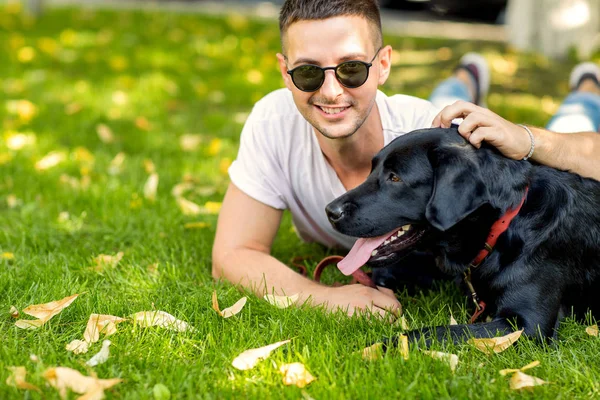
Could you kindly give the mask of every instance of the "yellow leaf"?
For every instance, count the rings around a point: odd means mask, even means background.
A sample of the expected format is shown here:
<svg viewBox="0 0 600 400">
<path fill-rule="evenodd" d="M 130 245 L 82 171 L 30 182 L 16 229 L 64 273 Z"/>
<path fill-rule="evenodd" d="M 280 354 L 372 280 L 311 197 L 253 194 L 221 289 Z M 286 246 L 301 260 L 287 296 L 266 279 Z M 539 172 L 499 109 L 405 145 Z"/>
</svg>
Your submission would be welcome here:
<svg viewBox="0 0 600 400">
<path fill-rule="evenodd" d="M 122 258 L 124 254 L 123 252 L 119 252 L 115 255 L 100 254 L 94 258 L 96 265 L 92 266 L 94 270 L 99 272 L 107 268 L 115 268 Z"/>
<path fill-rule="evenodd" d="M 103 333 L 107 336 L 114 334 L 117 331 L 116 324 L 126 321 L 126 319 L 117 316 L 92 313 L 90 316 L 83 335 L 84 336 L 84 340 L 90 343 L 96 343 L 99 339 L 99 334 Z"/>
<path fill-rule="evenodd" d="M 65 308 L 69 306 L 80 294 L 74 294 L 74 295 L 66 297 L 60 300 L 54 301 L 47 303 L 35 305 L 31 305 L 21 311 L 24 313 L 39 319 L 37 320 L 18 320 L 15 325 L 23 329 L 35 329 L 41 326 L 46 322 L 59 313 Z"/>
<path fill-rule="evenodd" d="M 209 201 L 205 203 L 204 207 L 205 213 L 212 214 L 218 214 L 221 208 L 222 204 L 221 202 L 215 202 Z"/>
<path fill-rule="evenodd" d="M 222 147 L 222 140 L 218 138 L 215 138 L 210 141 L 208 148 L 208 154 L 211 156 L 216 156 L 220 151 Z"/>
<path fill-rule="evenodd" d="M 206 222 L 200 221 L 196 222 L 192 222 L 184 224 L 184 229 L 198 229 L 210 227 L 210 224 Z"/>
<path fill-rule="evenodd" d="M 404 335 L 400 335 L 399 338 L 399 350 L 404 359 L 407 360 L 409 359 L 409 351 L 408 340 L 408 336 Z"/>
<path fill-rule="evenodd" d="M 147 174 L 151 174 L 155 172 L 156 170 L 156 169 L 155 165 L 152 160 L 148 159 L 144 159 L 143 161 L 143 165 L 145 170 Z"/>
<path fill-rule="evenodd" d="M 299 294 L 295 294 L 291 296 L 279 296 L 271 294 L 265 294 L 264 298 L 268 303 L 278 308 L 283 309 L 289 307 L 294 304 L 295 304 L 299 297 Z"/>
<path fill-rule="evenodd" d="M 381 343 L 376 343 L 363 349 L 361 353 L 363 359 L 366 360 L 371 361 L 381 359 L 383 356 L 383 350 L 382 348 L 383 344 Z"/>
<path fill-rule="evenodd" d="M 519 371 L 515 372 L 510 380 L 510 388 L 514 390 L 526 389 L 530 389 L 536 386 L 547 384 L 549 383 L 539 378 L 531 376 Z"/>
<path fill-rule="evenodd" d="M 402 315 L 392 324 L 395 326 L 400 326 L 403 331 L 407 331 L 411 329 L 410 328 L 409 325 L 404 315 Z"/>
<path fill-rule="evenodd" d="M 112 143 L 113 143 L 115 139 L 112 130 L 107 125 L 103 124 L 100 124 L 96 126 L 96 131 L 99 138 L 102 142 L 107 144 Z"/>
<path fill-rule="evenodd" d="M 0 254 L 0 259 L 9 260 L 14 260 L 15 258 L 14 253 L 10 252 L 4 252 Z"/>
<path fill-rule="evenodd" d="M 37 106 L 31 102 L 22 98 L 21 100 L 13 100 L 6 102 L 7 110 L 10 114 L 17 115 L 22 122 L 27 122 L 33 118 L 37 113 Z"/>
<path fill-rule="evenodd" d="M 111 175 L 117 175 L 122 171 L 122 167 L 126 157 L 125 153 L 121 152 L 120 151 L 113 159 L 110 163 L 109 167 L 108 172 Z"/>
<path fill-rule="evenodd" d="M 176 185 L 172 188 L 171 194 L 176 198 L 180 197 L 186 192 L 194 188 L 194 184 L 191 182 L 183 182 Z"/>
<path fill-rule="evenodd" d="M 32 62 L 36 55 L 36 53 L 35 49 L 29 46 L 28 46 L 21 48 L 17 53 L 17 59 L 22 63 L 27 63 Z"/>
<path fill-rule="evenodd" d="M 73 115 L 79 112 L 83 109 L 83 106 L 80 104 L 76 102 L 74 102 L 72 103 L 66 104 L 64 108 L 65 114 L 69 115 Z"/>
<path fill-rule="evenodd" d="M 180 209 L 184 215 L 197 215 L 202 214 L 202 207 L 195 203 L 182 197 L 177 197 L 176 200 L 178 205 Z"/>
<path fill-rule="evenodd" d="M 34 390 L 38 392 L 42 391 L 36 386 L 32 384 L 27 382 L 25 378 L 27 373 L 25 367 L 21 366 L 8 366 L 7 368 L 13 373 L 6 379 L 6 384 L 20 389 L 30 390 Z"/>
<path fill-rule="evenodd" d="M 188 152 L 192 152 L 198 149 L 203 140 L 202 136 L 198 134 L 185 134 L 179 137 L 179 143 L 182 150 Z"/>
<path fill-rule="evenodd" d="M 87 366 L 93 367 L 103 363 L 107 361 L 110 353 L 109 348 L 111 344 L 111 340 L 104 340 L 102 344 L 102 347 L 100 351 L 96 354 L 89 360 L 86 363 Z"/>
<path fill-rule="evenodd" d="M 232 366 L 240 370 L 247 370 L 252 368 L 260 361 L 267 358 L 272 351 L 285 344 L 291 341 L 289 339 L 283 341 L 277 342 L 263 347 L 252 349 L 247 350 L 238 355 L 232 362 Z"/>
<path fill-rule="evenodd" d="M 144 197 L 149 200 L 151 201 L 155 201 L 156 197 L 157 189 L 159 181 L 159 177 L 157 173 L 152 173 L 148 178 L 144 186 Z"/>
<path fill-rule="evenodd" d="M 452 372 L 454 373 L 458 364 L 459 360 L 458 356 L 454 354 L 435 351 L 422 351 L 426 354 L 432 357 L 432 358 L 440 360 L 448 364 Z"/>
<path fill-rule="evenodd" d="M 19 316 L 19 312 L 17 308 L 15 306 L 11 305 L 9 310 L 11 317 L 16 318 L 20 317 Z"/>
<path fill-rule="evenodd" d="M 66 398 L 68 389 L 76 393 L 86 395 L 79 398 L 78 400 L 85 399 L 99 399 L 103 398 L 103 391 L 123 381 L 119 378 L 107 379 L 100 379 L 96 377 L 82 375 L 79 371 L 65 367 L 50 368 L 43 372 L 43 376 L 51 386 L 57 389 L 62 399 Z"/>
<path fill-rule="evenodd" d="M 451 314 L 450 319 L 449 325 L 457 325 L 457 322 Z"/>
<path fill-rule="evenodd" d="M 246 79 L 247 77 L 248 82 L 256 85 L 261 83 L 263 80 L 263 75 L 259 70 L 253 69 L 246 74 Z"/>
<path fill-rule="evenodd" d="M 147 131 L 151 129 L 151 125 L 149 121 L 144 117 L 141 116 L 136 118 L 135 123 L 136 127 L 140 129 L 141 130 Z"/>
<path fill-rule="evenodd" d="M 221 311 L 219 305 L 216 291 L 213 291 L 212 298 L 212 306 L 215 311 L 224 318 L 228 318 L 241 312 L 247 301 L 247 297 L 243 297 L 240 299 L 233 305 Z"/>
<path fill-rule="evenodd" d="M 39 171 L 44 171 L 53 167 L 64 161 L 66 157 L 65 153 L 56 151 L 55 151 L 48 154 L 41 159 L 35 164 L 35 168 Z"/>
<path fill-rule="evenodd" d="M 227 175 L 229 167 L 231 166 L 232 162 L 232 160 L 231 159 L 226 157 L 227 158 L 222 158 L 219 163 L 219 170 L 221 174 L 226 175 Z"/>
<path fill-rule="evenodd" d="M 8 208 L 9 208 L 13 209 L 22 204 L 22 201 L 19 199 L 13 194 L 9 194 L 6 199 Z M 10 253 L 6 253 L 4 254 L 8 254 Z"/>
<path fill-rule="evenodd" d="M 588 327 L 587 326 L 585 330 L 588 335 L 598 337 L 599 335 L 599 329 L 597 324 L 595 325 L 593 325 Z"/>
<path fill-rule="evenodd" d="M 509 348 L 513 343 L 517 341 L 522 334 L 523 330 L 519 330 L 507 335 L 501 337 L 489 338 L 482 338 L 478 339 L 474 338 L 469 339 L 468 342 L 473 345 L 479 350 L 489 355 L 502 352 Z"/>
<path fill-rule="evenodd" d="M 87 353 L 90 343 L 86 341 L 77 339 L 75 339 L 66 345 L 66 350 L 75 354 L 78 354 Z"/>
<path fill-rule="evenodd" d="M 295 385 L 300 388 L 302 388 L 314 381 L 315 377 L 310 374 L 310 373 L 302 363 L 296 362 L 297 363 L 286 364 L 282 364 L 279 369 L 282 374 L 284 374 L 283 379 L 283 383 L 286 385 Z"/>
<path fill-rule="evenodd" d="M 13 132 L 8 134 L 6 138 L 6 146 L 11 150 L 17 151 L 22 149 L 27 146 L 35 145 L 37 139 L 35 134 L 31 133 L 23 133 Z"/>
<path fill-rule="evenodd" d="M 514 373 L 520 371 L 524 371 L 528 369 L 533 368 L 539 365 L 541 363 L 540 362 L 536 360 L 518 369 L 504 369 L 499 371 L 500 375 L 504 376 L 508 374 Z"/>
<path fill-rule="evenodd" d="M 172 330 L 183 332 L 188 330 L 192 331 L 195 329 L 185 322 L 177 319 L 173 316 L 163 311 L 144 311 L 133 314 L 131 317 L 134 321 L 134 323 L 142 327 L 146 327 L 157 326 Z"/>
</svg>

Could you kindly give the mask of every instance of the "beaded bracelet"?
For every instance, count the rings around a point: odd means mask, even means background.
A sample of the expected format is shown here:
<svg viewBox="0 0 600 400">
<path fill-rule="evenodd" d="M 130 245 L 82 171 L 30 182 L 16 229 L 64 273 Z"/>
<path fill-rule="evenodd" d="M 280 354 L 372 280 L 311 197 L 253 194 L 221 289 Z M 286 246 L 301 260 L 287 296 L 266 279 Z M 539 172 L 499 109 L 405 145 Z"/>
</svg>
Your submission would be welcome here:
<svg viewBox="0 0 600 400">
<path fill-rule="evenodd" d="M 527 156 L 526 156 L 521 160 L 525 161 L 529 159 L 533 154 L 535 146 L 535 142 L 534 137 L 530 129 L 526 126 L 522 124 L 519 124 L 517 125 L 525 129 L 529 135 L 531 143 L 531 147 L 529 152 Z"/>
</svg>

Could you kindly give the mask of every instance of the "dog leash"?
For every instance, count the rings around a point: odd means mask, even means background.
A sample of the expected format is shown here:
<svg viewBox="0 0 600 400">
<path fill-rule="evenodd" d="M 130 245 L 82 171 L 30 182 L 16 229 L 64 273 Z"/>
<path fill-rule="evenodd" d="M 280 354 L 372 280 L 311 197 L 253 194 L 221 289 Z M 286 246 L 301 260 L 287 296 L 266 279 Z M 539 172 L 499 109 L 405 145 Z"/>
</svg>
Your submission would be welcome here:
<svg viewBox="0 0 600 400">
<path fill-rule="evenodd" d="M 337 255 L 324 257 L 317 265 L 313 273 L 313 280 L 320 283 L 322 273 L 328 266 L 332 265 L 336 266 L 344 257 Z M 350 284 L 354 284 L 359 283 L 366 286 L 377 289 L 377 287 L 367 272 L 357 269 L 352 275 L 353 278 Z M 308 276 L 308 272 L 306 268 L 302 263 L 303 261 L 307 260 L 307 257 L 300 256 L 292 259 L 291 261 L 291 265 L 296 268 L 301 275 Z M 343 284 L 339 282 L 334 282 L 332 286 L 342 286 Z"/>
<path fill-rule="evenodd" d="M 464 281 L 470 291 L 472 300 L 475 305 L 475 311 L 470 320 L 471 325 L 484 313 L 486 307 L 486 303 L 479 299 L 471 281 L 472 270 L 476 269 L 487 257 L 493 250 L 499 236 L 507 230 L 511 222 L 519 212 L 525 201 L 528 191 L 528 187 L 525 188 L 525 193 L 519 205 L 513 209 L 508 210 L 503 216 L 492 225 L 490 232 L 484 244 L 484 248 L 479 252 L 475 258 L 469 265 L 466 271 L 463 273 Z"/>
</svg>

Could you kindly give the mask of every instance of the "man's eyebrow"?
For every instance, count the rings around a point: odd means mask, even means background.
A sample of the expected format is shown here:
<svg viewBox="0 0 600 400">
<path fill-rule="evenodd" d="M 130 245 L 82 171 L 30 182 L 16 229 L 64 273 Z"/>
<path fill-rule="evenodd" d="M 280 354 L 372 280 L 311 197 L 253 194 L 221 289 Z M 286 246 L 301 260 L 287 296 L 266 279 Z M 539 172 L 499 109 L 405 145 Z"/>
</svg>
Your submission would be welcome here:
<svg viewBox="0 0 600 400">
<path fill-rule="evenodd" d="M 362 53 L 350 53 L 338 59 L 338 64 L 347 61 L 354 60 L 358 60 L 363 61 L 366 57 L 366 55 Z M 309 58 L 299 58 L 291 65 L 294 66 L 303 65 L 308 64 L 321 66 L 319 62 L 313 59 Z"/>
</svg>

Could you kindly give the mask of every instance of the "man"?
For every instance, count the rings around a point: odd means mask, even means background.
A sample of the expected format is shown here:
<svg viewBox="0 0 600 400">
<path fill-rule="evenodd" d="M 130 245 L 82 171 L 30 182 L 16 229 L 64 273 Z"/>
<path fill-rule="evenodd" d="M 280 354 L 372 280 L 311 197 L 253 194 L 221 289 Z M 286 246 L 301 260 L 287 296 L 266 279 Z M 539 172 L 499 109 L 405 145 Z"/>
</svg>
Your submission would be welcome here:
<svg viewBox="0 0 600 400">
<path fill-rule="evenodd" d="M 328 310 L 344 309 L 351 315 L 358 310 L 368 310 L 379 315 L 397 311 L 401 305 L 390 291 L 384 288 L 374 289 L 360 285 L 328 287 L 304 278 L 270 255 L 271 247 L 281 221 L 283 210 L 290 209 L 296 229 L 302 238 L 329 246 L 350 247 L 355 239 L 340 234 L 332 229 L 324 213 L 325 205 L 346 191 L 357 186 L 365 180 L 370 171 L 372 157 L 396 136 L 428 126 L 440 110 L 425 100 L 399 95 L 388 97 L 376 89 L 387 80 L 391 65 L 391 46 L 383 46 L 379 11 L 376 0 L 287 0 L 280 13 L 282 52 L 276 56 L 287 89 L 274 91 L 256 104 L 243 129 L 238 157 L 230 169 L 231 183 L 223 201 L 213 251 L 213 275 L 252 290 L 259 296 L 268 293 L 283 295 L 299 294 L 299 304 L 309 299 L 313 305 L 324 305 Z M 469 101 L 482 100 L 487 88 L 484 70 L 466 60 L 453 78 L 442 86 L 441 95 L 451 94 L 461 88 Z"/>
</svg>

